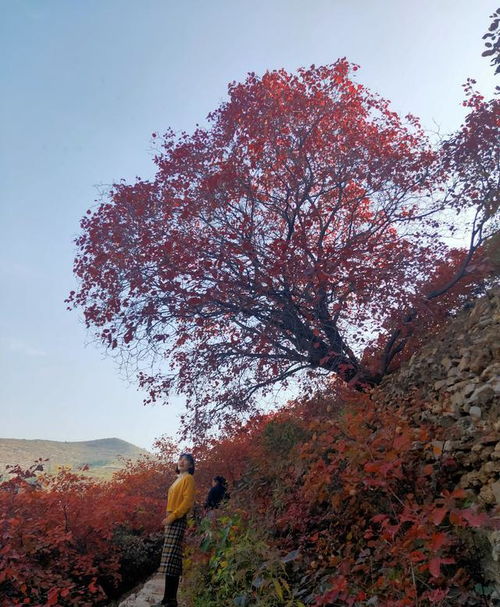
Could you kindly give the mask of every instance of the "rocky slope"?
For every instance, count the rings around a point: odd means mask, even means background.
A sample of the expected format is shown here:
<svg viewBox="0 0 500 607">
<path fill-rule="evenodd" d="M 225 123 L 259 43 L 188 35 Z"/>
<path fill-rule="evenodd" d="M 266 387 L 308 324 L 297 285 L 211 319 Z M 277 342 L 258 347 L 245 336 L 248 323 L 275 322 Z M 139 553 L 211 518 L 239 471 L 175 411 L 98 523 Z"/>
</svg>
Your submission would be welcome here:
<svg viewBox="0 0 500 607">
<path fill-rule="evenodd" d="M 500 289 L 495 289 L 479 300 L 469 309 L 463 311 L 436 337 L 432 337 L 427 345 L 417 352 L 403 368 L 385 380 L 378 391 L 391 402 L 419 399 L 423 403 L 420 420 L 431 418 L 446 429 L 446 439 L 434 445 L 434 453 L 447 452 L 456 460 L 461 473 L 458 486 L 473 492 L 477 501 L 494 511 L 500 510 Z M 481 545 L 484 556 L 483 567 L 488 578 L 500 587 L 500 531 L 495 531 L 473 538 Z"/>
</svg>

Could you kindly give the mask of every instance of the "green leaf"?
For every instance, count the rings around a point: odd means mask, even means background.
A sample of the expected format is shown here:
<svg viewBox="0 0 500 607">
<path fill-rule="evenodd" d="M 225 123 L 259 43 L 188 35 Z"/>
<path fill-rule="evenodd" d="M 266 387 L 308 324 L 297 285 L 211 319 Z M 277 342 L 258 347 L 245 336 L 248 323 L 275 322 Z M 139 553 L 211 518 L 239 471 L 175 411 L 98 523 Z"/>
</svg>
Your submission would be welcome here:
<svg viewBox="0 0 500 607">
<path fill-rule="evenodd" d="M 278 580 L 274 579 L 273 582 L 274 588 L 276 593 L 280 600 L 283 600 L 283 590 Z"/>
</svg>

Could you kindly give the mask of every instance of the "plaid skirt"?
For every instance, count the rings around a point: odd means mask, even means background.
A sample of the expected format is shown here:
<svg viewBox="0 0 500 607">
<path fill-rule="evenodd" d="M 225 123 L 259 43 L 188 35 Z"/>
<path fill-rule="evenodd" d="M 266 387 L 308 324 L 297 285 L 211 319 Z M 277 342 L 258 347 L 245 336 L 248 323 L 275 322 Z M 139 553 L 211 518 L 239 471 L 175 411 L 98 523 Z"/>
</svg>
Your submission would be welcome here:
<svg viewBox="0 0 500 607">
<path fill-rule="evenodd" d="M 173 576 L 180 576 L 182 572 L 183 543 L 186 526 L 186 515 L 165 526 L 165 536 L 160 565 L 159 572 L 166 575 Z"/>
</svg>

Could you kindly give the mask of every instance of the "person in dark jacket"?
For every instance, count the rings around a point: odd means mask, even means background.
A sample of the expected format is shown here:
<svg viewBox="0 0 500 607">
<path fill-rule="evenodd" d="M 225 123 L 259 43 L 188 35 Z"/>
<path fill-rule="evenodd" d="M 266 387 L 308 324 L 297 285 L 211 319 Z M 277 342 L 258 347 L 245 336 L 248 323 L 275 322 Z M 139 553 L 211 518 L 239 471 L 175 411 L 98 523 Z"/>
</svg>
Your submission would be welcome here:
<svg viewBox="0 0 500 607">
<path fill-rule="evenodd" d="M 229 498 L 229 495 L 227 491 L 227 482 L 225 478 L 221 476 L 215 476 L 212 481 L 212 486 L 208 493 L 205 503 L 205 509 L 209 510 L 218 508 L 222 501 Z"/>
</svg>

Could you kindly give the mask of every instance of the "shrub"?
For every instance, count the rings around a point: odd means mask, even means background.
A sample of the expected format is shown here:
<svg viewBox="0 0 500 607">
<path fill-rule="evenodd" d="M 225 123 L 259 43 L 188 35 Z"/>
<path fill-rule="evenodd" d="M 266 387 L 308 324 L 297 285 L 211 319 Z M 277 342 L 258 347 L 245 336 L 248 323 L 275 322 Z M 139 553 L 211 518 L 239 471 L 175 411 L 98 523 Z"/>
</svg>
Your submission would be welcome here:
<svg viewBox="0 0 500 607">
<path fill-rule="evenodd" d="M 208 517 L 203 520 L 198 531 L 191 538 L 191 544 L 199 543 L 199 550 L 191 548 L 190 566 L 188 570 L 187 595 L 188 600 L 197 607 L 250 606 L 275 607 L 279 606 L 300 607 L 304 604 L 293 598 L 285 565 L 277 550 L 270 545 L 264 534 L 258 532 L 256 526 L 251 524 L 243 512 L 227 512 L 218 517 Z"/>
<path fill-rule="evenodd" d="M 28 470 L 12 469 L 10 479 L 0 484 L 0 606 L 20 605 L 99 606 L 135 585 L 155 569 L 160 556 L 162 539 L 161 524 L 164 513 L 166 487 L 169 481 L 161 461 L 142 460 L 136 464 L 131 463 L 110 482 L 95 481 L 82 474 L 63 468 L 55 476 L 43 475 L 43 464 L 38 462 Z"/>
</svg>

